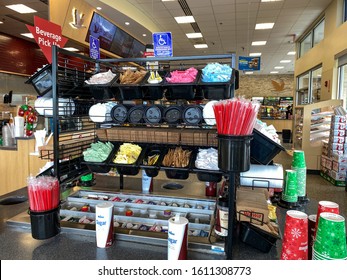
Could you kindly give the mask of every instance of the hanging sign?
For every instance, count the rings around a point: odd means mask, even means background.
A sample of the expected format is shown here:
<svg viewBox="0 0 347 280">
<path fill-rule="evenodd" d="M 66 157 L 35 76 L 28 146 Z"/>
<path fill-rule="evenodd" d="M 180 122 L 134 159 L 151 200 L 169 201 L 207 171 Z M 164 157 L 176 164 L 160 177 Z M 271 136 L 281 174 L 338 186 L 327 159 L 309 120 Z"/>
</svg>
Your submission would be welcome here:
<svg viewBox="0 0 347 280">
<path fill-rule="evenodd" d="M 62 36 L 62 31 L 61 26 L 41 18 L 34 16 L 34 26 L 26 25 L 27 27 L 34 37 L 35 40 L 41 49 L 50 64 L 52 61 L 52 46 L 55 45 L 61 48 L 63 48 L 69 39 Z"/>
<path fill-rule="evenodd" d="M 90 53 L 90 57 L 94 59 L 100 59 L 100 43 L 99 39 L 90 35 L 89 39 L 90 49 L 89 47 Z"/>
<path fill-rule="evenodd" d="M 154 55 L 156 57 L 169 57 L 173 56 L 172 41 L 172 37 L 171 32 L 161 32 L 157 33 L 153 33 L 153 37 Z"/>
<path fill-rule="evenodd" d="M 260 57 L 249 57 L 239 56 L 239 70 L 244 71 L 255 71 L 260 70 Z"/>
</svg>

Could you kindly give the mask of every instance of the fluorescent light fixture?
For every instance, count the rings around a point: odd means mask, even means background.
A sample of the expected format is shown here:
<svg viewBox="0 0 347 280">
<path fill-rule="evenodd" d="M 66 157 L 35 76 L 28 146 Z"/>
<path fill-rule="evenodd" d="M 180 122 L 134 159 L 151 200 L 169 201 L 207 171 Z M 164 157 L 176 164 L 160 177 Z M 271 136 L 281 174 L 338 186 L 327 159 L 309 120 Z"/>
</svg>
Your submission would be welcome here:
<svg viewBox="0 0 347 280">
<path fill-rule="evenodd" d="M 290 63 L 292 61 L 290 60 L 281 60 L 280 63 Z"/>
<path fill-rule="evenodd" d="M 98 7 L 95 8 L 98 10 L 102 10 L 102 8 L 98 6 Z"/>
<path fill-rule="evenodd" d="M 206 44 L 194 44 L 194 47 L 197 48 L 208 48 L 208 45 Z"/>
<path fill-rule="evenodd" d="M 73 52 L 76 52 L 80 50 L 73 47 L 67 47 L 63 49 Z"/>
<path fill-rule="evenodd" d="M 36 10 L 32 9 L 29 7 L 25 5 L 21 4 L 15 4 L 13 5 L 6 5 L 6 7 L 15 11 L 22 14 L 31 13 L 33 13 L 38 12 Z"/>
<path fill-rule="evenodd" d="M 245 74 L 249 75 L 254 73 L 255 72 L 247 71 L 249 72 L 245 72 Z"/>
<path fill-rule="evenodd" d="M 148 35 L 144 33 L 143 32 L 142 36 L 145 37 Z"/>
<path fill-rule="evenodd" d="M 202 38 L 203 37 L 201 33 L 186 33 L 186 36 L 189 38 Z"/>
<path fill-rule="evenodd" d="M 195 20 L 193 16 L 178 16 L 180 17 L 175 17 L 176 22 L 180 24 L 187 23 L 191 23 L 195 22 Z"/>
<path fill-rule="evenodd" d="M 260 23 L 256 24 L 255 28 L 256 30 L 267 29 L 272 29 L 274 25 L 274 23 Z"/>
<path fill-rule="evenodd" d="M 278 71 L 271 71 L 270 74 L 278 74 L 280 72 Z"/>
<path fill-rule="evenodd" d="M 274 69 L 283 69 L 285 67 L 283 66 L 275 66 Z"/>
<path fill-rule="evenodd" d="M 253 43 L 252 41 L 252 46 L 257 46 L 266 45 L 266 41 L 254 41 Z"/>
<path fill-rule="evenodd" d="M 297 53 L 295 51 L 291 51 L 286 54 L 288 55 L 295 55 Z"/>
<path fill-rule="evenodd" d="M 125 22 L 125 25 L 130 25 L 130 22 Z"/>
<path fill-rule="evenodd" d="M 260 56 L 261 56 L 261 53 L 250 53 L 249 56 L 255 57 Z"/>
<path fill-rule="evenodd" d="M 31 33 L 23 33 L 19 34 L 21 35 L 28 38 L 34 38 L 33 34 Z"/>
</svg>

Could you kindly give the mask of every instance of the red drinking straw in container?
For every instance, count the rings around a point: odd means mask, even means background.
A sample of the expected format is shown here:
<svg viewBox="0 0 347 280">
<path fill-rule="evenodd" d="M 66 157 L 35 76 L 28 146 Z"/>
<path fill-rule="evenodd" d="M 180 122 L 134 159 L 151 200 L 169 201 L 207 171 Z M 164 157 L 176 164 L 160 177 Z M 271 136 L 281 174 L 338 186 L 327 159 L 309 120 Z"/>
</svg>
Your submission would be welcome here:
<svg viewBox="0 0 347 280">
<path fill-rule="evenodd" d="M 261 104 L 257 101 L 252 101 L 242 98 L 234 98 L 228 100 L 220 101 L 214 104 L 213 108 L 215 116 L 218 134 L 225 135 L 249 135 L 252 133 L 257 116 Z"/>
<path fill-rule="evenodd" d="M 29 206 L 31 211 L 40 212 L 51 210 L 56 208 L 59 206 L 60 196 L 60 188 L 58 180 L 56 178 L 48 176 L 41 176 L 36 178 L 34 177 L 28 177 L 28 188 Z"/>
</svg>

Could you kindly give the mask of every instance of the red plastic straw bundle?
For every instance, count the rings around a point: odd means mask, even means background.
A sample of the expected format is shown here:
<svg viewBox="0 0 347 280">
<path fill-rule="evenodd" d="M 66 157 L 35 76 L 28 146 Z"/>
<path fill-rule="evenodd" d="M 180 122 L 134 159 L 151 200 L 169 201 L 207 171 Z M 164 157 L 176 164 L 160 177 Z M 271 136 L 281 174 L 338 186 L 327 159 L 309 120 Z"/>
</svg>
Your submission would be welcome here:
<svg viewBox="0 0 347 280">
<path fill-rule="evenodd" d="M 216 122 L 217 130 L 218 134 L 227 135 L 251 135 L 256 121 L 258 112 L 261 104 L 257 101 L 252 101 L 242 98 L 234 98 L 217 102 L 213 106 Z"/>
<path fill-rule="evenodd" d="M 40 212 L 54 209 L 58 207 L 60 200 L 60 189 L 59 182 L 56 178 L 48 176 L 41 176 L 36 178 L 34 177 L 28 177 L 28 193 L 30 209 L 32 211 Z"/>
</svg>

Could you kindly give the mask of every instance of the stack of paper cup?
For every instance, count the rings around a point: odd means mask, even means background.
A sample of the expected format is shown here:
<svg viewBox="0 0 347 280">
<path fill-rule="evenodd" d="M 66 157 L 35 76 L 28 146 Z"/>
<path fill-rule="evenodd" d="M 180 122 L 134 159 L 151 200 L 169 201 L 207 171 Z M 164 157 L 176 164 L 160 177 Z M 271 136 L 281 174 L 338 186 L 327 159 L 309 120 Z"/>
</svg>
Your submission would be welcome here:
<svg viewBox="0 0 347 280">
<path fill-rule="evenodd" d="M 294 170 L 289 169 L 291 170 L 285 170 L 284 183 L 283 192 L 282 190 L 281 198 L 278 204 L 280 206 L 282 206 L 286 208 L 296 208 L 298 207 L 297 180 L 297 172 Z"/>
<path fill-rule="evenodd" d="M 298 200 L 302 202 L 303 202 L 307 201 L 306 194 L 306 175 L 307 171 L 306 166 L 304 151 L 300 150 L 295 150 L 293 154 L 293 158 L 291 166 L 292 170 L 295 170 L 297 173 L 297 190 Z"/>
<path fill-rule="evenodd" d="M 15 116 L 17 117 L 14 117 L 14 122 L 15 126 L 14 127 L 14 131 L 15 137 L 24 137 L 24 117 L 19 116 Z"/>
<path fill-rule="evenodd" d="M 168 260 L 183 260 L 187 259 L 188 236 L 188 219 L 182 217 L 177 214 L 176 216 L 169 219 L 168 222 Z"/>
<path fill-rule="evenodd" d="M 103 248 L 110 247 L 113 243 L 113 204 L 109 202 L 103 202 L 96 205 L 95 215 L 96 219 L 96 235 L 97 247 Z"/>
<path fill-rule="evenodd" d="M 324 212 L 319 215 L 320 216 L 316 233 L 316 238 L 314 242 L 312 258 L 314 260 L 347 260 L 346 235 L 345 217 L 334 213 Z"/>
<path fill-rule="evenodd" d="M 315 227 L 315 235 L 317 234 L 317 230 L 320 217 L 320 214 L 325 212 L 339 214 L 339 206 L 337 203 L 329 201 L 319 201 L 318 206 L 316 222 Z"/>
<path fill-rule="evenodd" d="M 288 210 L 286 216 L 284 234 L 282 245 L 281 260 L 308 260 L 308 216 L 304 212 L 293 210 Z"/>
</svg>

